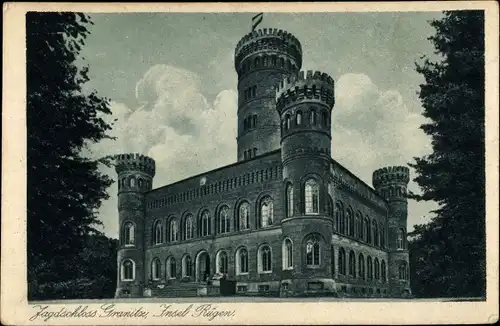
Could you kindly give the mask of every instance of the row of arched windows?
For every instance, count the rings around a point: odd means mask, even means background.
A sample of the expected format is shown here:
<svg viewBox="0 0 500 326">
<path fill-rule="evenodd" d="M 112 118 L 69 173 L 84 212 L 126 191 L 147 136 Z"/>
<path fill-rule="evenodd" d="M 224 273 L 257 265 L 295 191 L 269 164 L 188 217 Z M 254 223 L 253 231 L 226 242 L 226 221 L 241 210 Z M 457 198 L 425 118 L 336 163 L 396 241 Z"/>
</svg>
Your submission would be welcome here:
<svg viewBox="0 0 500 326">
<path fill-rule="evenodd" d="M 310 109 L 304 117 L 303 111 L 297 110 L 294 116 L 286 113 L 282 122 L 282 132 L 285 132 L 295 126 L 299 126 L 304 125 L 313 126 L 330 127 L 330 120 L 328 111 L 324 110 L 320 110 L 320 117 L 318 117 L 317 109 Z"/>
<path fill-rule="evenodd" d="M 342 202 L 337 202 L 335 206 L 335 229 L 338 233 L 350 236 L 351 237 L 356 238 L 370 244 L 384 248 L 386 247 L 386 231 L 385 224 L 377 222 L 375 219 L 371 220 L 368 216 L 363 218 L 362 213 L 358 211 L 355 215 L 349 206 L 345 211 Z"/>
<path fill-rule="evenodd" d="M 123 188 L 133 188 L 146 189 L 146 190 L 151 188 L 151 181 L 145 179 L 141 177 L 137 178 L 134 176 L 128 176 L 130 177 L 125 177 L 118 181 L 118 188 L 119 190 Z"/>
<path fill-rule="evenodd" d="M 234 219 L 231 215 L 232 210 L 226 205 L 222 205 L 217 211 L 215 222 L 215 230 L 213 230 L 212 219 L 209 210 L 204 210 L 200 213 L 195 229 L 195 221 L 192 214 L 188 214 L 183 218 L 181 227 L 179 227 L 177 219 L 171 218 L 166 226 L 167 242 L 174 242 L 180 240 L 188 240 L 194 238 L 196 229 L 198 238 L 215 234 L 222 234 L 234 231 L 245 230 L 250 229 L 250 205 L 247 201 L 243 201 L 238 206 Z M 259 208 L 258 212 L 259 222 L 258 227 L 262 228 L 274 225 L 274 209 L 272 197 L 266 196 L 259 201 Z M 165 242 L 163 236 L 165 234 L 162 220 L 158 220 L 153 223 L 153 244 L 160 244 Z M 130 223 L 125 223 L 124 227 L 129 229 L 129 231 L 125 231 L 124 234 L 130 234 L 130 229 L 134 225 Z"/>
<path fill-rule="evenodd" d="M 384 260 L 380 262 L 378 258 L 372 259 L 371 255 L 366 258 L 366 265 L 365 262 L 365 258 L 361 252 L 357 257 L 353 250 L 350 251 L 347 259 L 345 248 L 340 247 L 338 251 L 338 274 L 348 276 L 355 278 L 357 277 L 363 280 L 367 279 L 370 280 L 380 280 L 385 283 L 387 280 L 387 273 L 386 264 Z"/>
</svg>

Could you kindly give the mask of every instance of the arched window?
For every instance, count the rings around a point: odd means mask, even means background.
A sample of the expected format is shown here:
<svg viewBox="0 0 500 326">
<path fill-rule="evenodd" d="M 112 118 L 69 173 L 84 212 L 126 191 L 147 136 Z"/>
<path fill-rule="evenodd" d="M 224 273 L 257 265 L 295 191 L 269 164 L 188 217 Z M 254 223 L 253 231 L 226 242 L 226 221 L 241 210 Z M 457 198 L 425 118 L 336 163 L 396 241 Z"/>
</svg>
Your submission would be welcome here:
<svg viewBox="0 0 500 326">
<path fill-rule="evenodd" d="M 271 198 L 270 197 L 266 197 L 261 200 L 261 201 L 260 209 L 261 227 L 266 227 L 272 225 L 273 225 L 273 213 L 274 215 L 273 208 L 273 202 Z"/>
<path fill-rule="evenodd" d="M 403 280 L 407 280 L 408 278 L 408 267 L 406 262 L 403 262 L 399 267 L 399 279 Z"/>
<path fill-rule="evenodd" d="M 139 178 L 138 181 L 138 185 L 140 189 L 142 189 L 144 185 L 144 180 L 141 178 Z"/>
<path fill-rule="evenodd" d="M 354 226 L 353 215 L 352 210 L 348 208 L 346 212 L 346 230 L 348 235 L 354 237 Z"/>
<path fill-rule="evenodd" d="M 219 251 L 216 257 L 216 267 L 217 267 L 216 271 L 217 273 L 226 274 L 228 273 L 228 257 L 226 252 L 224 251 Z"/>
<path fill-rule="evenodd" d="M 166 275 L 168 279 L 175 279 L 176 277 L 176 262 L 175 258 L 171 257 L 169 257 L 166 262 L 166 268 L 167 272 Z"/>
<path fill-rule="evenodd" d="M 179 235 L 177 221 L 174 219 L 173 218 L 170 222 L 169 231 L 169 238 L 171 242 L 174 242 L 179 240 Z"/>
<path fill-rule="evenodd" d="M 372 280 L 373 278 L 373 268 L 372 259 L 369 255 L 367 259 L 367 276 L 368 280 Z"/>
<path fill-rule="evenodd" d="M 384 260 L 382 260 L 381 265 L 381 276 L 382 282 L 386 283 L 386 265 Z"/>
<path fill-rule="evenodd" d="M 380 267 L 378 258 L 375 258 L 374 263 L 374 267 L 375 279 L 378 280 L 380 279 Z"/>
<path fill-rule="evenodd" d="M 161 263 L 159 259 L 157 258 L 156 258 L 152 260 L 151 265 L 151 276 L 152 280 L 157 280 L 161 278 Z"/>
<path fill-rule="evenodd" d="M 397 249 L 404 249 L 404 230 L 402 229 L 398 229 L 397 232 Z"/>
<path fill-rule="evenodd" d="M 335 208 L 335 226 L 336 230 L 338 233 L 342 233 L 343 232 L 342 225 L 343 216 L 344 214 L 342 205 L 340 203 L 336 203 Z"/>
<path fill-rule="evenodd" d="M 373 243 L 375 246 L 379 246 L 379 241 L 378 224 L 374 218 L 372 221 Z"/>
<path fill-rule="evenodd" d="M 364 221 L 365 227 L 365 240 L 367 243 L 371 243 L 371 227 L 370 220 L 367 218 L 366 217 Z"/>
<path fill-rule="evenodd" d="M 257 124 L 257 115 L 253 115 L 252 118 L 252 122 L 253 128 L 255 128 Z"/>
<path fill-rule="evenodd" d="M 363 239 L 363 220 L 360 212 L 357 212 L 356 215 L 356 219 L 357 237 L 359 239 Z"/>
<path fill-rule="evenodd" d="M 290 184 L 288 184 L 286 188 L 287 207 L 287 217 L 289 217 L 293 216 L 293 186 Z"/>
<path fill-rule="evenodd" d="M 201 219 L 201 236 L 206 236 L 210 235 L 210 216 L 208 211 L 206 210 L 202 212 Z"/>
<path fill-rule="evenodd" d="M 161 221 L 156 221 L 154 225 L 153 232 L 153 244 L 159 244 L 163 242 L 163 238 L 162 225 Z"/>
<path fill-rule="evenodd" d="M 238 220 L 239 218 L 239 229 L 242 230 L 248 229 L 250 228 L 249 219 L 249 211 L 250 205 L 246 202 L 244 202 L 240 204 L 239 209 Z"/>
<path fill-rule="evenodd" d="M 359 254 L 358 261 L 358 274 L 360 278 L 364 280 L 365 278 L 365 265 L 364 256 L 361 254 Z"/>
<path fill-rule="evenodd" d="M 255 67 L 259 67 L 260 65 L 260 58 L 258 57 L 256 58 L 255 59 L 254 63 Z"/>
<path fill-rule="evenodd" d="M 131 187 L 135 187 L 135 179 L 134 177 L 130 177 L 129 182 L 129 186 Z"/>
<path fill-rule="evenodd" d="M 193 266 L 191 257 L 189 255 L 185 255 L 182 260 L 182 276 L 185 277 L 193 277 Z"/>
<path fill-rule="evenodd" d="M 269 246 L 265 245 L 259 248 L 258 253 L 258 269 L 259 273 L 267 273 L 272 271 L 272 254 L 271 249 Z"/>
<path fill-rule="evenodd" d="M 246 248 L 239 248 L 236 253 L 235 262 L 236 260 L 236 273 L 239 275 L 248 273 L 248 252 Z"/>
<path fill-rule="evenodd" d="M 299 110 L 296 114 L 296 125 L 301 125 L 302 121 L 302 112 L 300 111 Z"/>
<path fill-rule="evenodd" d="M 194 234 L 193 221 L 193 217 L 190 213 L 185 219 L 184 232 L 184 239 L 187 240 L 192 239 Z"/>
<path fill-rule="evenodd" d="M 286 128 L 284 129 L 289 130 L 291 126 L 291 120 L 289 115 L 288 115 L 285 117 L 286 121 Z"/>
<path fill-rule="evenodd" d="M 134 261 L 130 259 L 125 259 L 127 260 L 122 261 L 121 268 L 121 280 L 124 281 L 133 281 L 135 278 L 135 263 Z"/>
<path fill-rule="evenodd" d="M 311 239 L 306 242 L 306 265 L 309 266 L 319 266 L 320 264 L 320 246 L 319 242 L 315 239 Z"/>
<path fill-rule="evenodd" d="M 314 179 L 310 179 L 305 182 L 305 213 L 308 214 L 318 214 L 319 212 L 319 187 L 315 180 Z"/>
<path fill-rule="evenodd" d="M 230 224 L 229 209 L 227 206 L 223 206 L 220 210 L 219 212 L 218 227 L 218 233 L 221 234 L 230 232 Z"/>
<path fill-rule="evenodd" d="M 313 126 L 317 125 L 316 124 L 317 119 L 316 115 L 316 111 L 315 110 L 311 110 L 310 113 L 310 124 Z"/>
<path fill-rule="evenodd" d="M 283 243 L 282 249 L 283 269 L 285 270 L 289 269 L 293 269 L 293 246 L 292 241 L 288 238 L 286 238 Z"/>
<path fill-rule="evenodd" d="M 129 246 L 134 245 L 135 241 L 135 228 L 133 223 L 129 221 L 128 221 L 123 224 L 123 243 L 125 246 Z"/>
<path fill-rule="evenodd" d="M 339 247 L 338 264 L 339 274 L 344 275 L 346 275 L 346 255 L 345 250 L 341 247 L 340 249 Z"/>
<path fill-rule="evenodd" d="M 351 250 L 349 254 L 349 275 L 353 277 L 357 276 L 356 275 L 356 266 L 355 255 L 353 251 Z"/>
</svg>

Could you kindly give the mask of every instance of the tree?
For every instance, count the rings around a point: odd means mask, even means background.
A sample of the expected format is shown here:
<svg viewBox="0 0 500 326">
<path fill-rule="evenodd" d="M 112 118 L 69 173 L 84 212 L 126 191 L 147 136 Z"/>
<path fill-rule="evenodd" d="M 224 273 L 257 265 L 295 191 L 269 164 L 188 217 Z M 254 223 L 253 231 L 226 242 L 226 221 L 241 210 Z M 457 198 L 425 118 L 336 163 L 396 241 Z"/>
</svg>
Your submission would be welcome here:
<svg viewBox="0 0 500 326">
<path fill-rule="evenodd" d="M 89 32 L 85 26 L 92 23 L 86 15 L 74 13 L 30 12 L 26 15 L 27 77 L 27 219 L 28 279 L 31 284 L 30 289 L 36 289 L 37 285 L 45 282 L 70 280 L 79 271 L 79 265 L 69 263 L 84 247 L 87 235 L 100 233 L 96 227 L 101 223 L 96 216 L 102 200 L 109 198 L 106 190 L 113 181 L 98 171 L 99 164 L 110 164 L 109 159 L 92 160 L 79 155 L 87 145 L 108 137 L 107 132 L 112 127 L 99 117 L 110 113 L 108 100 L 100 97 L 94 92 L 84 94 L 81 87 L 88 79 L 88 67 L 80 68 L 74 63 Z"/>
<path fill-rule="evenodd" d="M 444 13 L 444 18 L 430 22 L 437 32 L 429 40 L 433 43 L 440 61 L 432 62 L 427 57 L 422 65 L 417 64 L 417 70 L 425 79 L 419 94 L 424 110 L 423 114 L 430 122 L 422 125 L 421 129 L 432 138 L 433 153 L 415 160 L 411 165 L 417 171 L 415 181 L 423 191 L 420 195 L 410 193 L 410 197 L 419 201 L 434 200 L 440 205 L 434 212 L 435 216 L 428 224 L 414 226 L 416 239 L 411 242 L 412 279 L 415 295 L 439 297 L 485 296 L 485 169 L 484 116 L 485 112 L 484 93 L 484 11 L 453 11 Z"/>
</svg>

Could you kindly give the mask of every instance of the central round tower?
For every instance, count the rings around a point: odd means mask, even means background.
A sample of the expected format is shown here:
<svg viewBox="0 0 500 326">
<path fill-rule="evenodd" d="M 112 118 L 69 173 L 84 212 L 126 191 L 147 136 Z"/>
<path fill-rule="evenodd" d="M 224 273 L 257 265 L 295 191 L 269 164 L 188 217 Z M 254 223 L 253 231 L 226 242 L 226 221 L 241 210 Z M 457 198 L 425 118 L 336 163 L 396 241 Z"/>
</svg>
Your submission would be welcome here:
<svg viewBox="0 0 500 326">
<path fill-rule="evenodd" d="M 238 124 L 237 149 L 238 161 L 248 159 L 280 148 L 280 119 L 276 111 L 275 87 L 281 80 L 299 71 L 302 65 L 302 50 L 300 42 L 291 34 L 282 30 L 272 29 L 261 29 L 252 32 L 243 37 L 237 44 L 235 52 L 235 68 L 238 75 Z"/>
</svg>

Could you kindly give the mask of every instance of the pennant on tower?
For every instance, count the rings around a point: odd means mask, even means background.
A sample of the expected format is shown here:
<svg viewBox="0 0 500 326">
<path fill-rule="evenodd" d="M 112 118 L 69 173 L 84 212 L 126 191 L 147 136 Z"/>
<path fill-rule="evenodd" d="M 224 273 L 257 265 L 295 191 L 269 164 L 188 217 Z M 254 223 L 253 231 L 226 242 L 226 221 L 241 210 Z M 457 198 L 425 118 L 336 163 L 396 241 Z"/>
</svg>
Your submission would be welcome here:
<svg viewBox="0 0 500 326">
<path fill-rule="evenodd" d="M 254 31 L 258 25 L 262 22 L 263 18 L 263 13 L 260 13 L 252 17 L 252 31 Z"/>
</svg>

